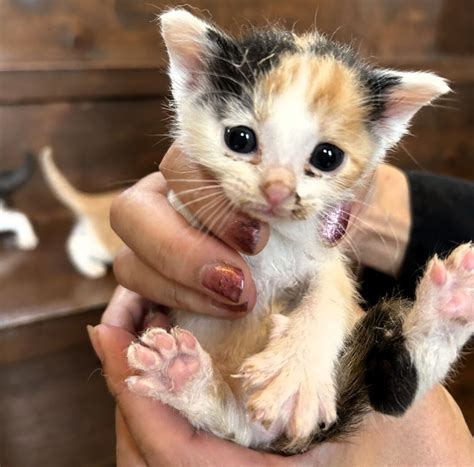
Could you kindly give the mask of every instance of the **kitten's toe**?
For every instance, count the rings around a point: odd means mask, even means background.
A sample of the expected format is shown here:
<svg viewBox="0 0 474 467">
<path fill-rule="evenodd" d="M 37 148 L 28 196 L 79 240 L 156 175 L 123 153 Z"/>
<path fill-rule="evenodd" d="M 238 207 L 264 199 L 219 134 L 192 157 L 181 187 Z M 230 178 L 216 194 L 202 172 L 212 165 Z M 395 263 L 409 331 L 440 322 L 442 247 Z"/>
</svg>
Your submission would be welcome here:
<svg viewBox="0 0 474 467">
<path fill-rule="evenodd" d="M 201 370 L 202 353 L 199 345 L 193 335 L 187 331 L 175 328 L 169 333 L 160 328 L 153 328 L 146 331 L 141 337 L 139 341 L 130 345 L 127 355 L 130 366 L 140 372 L 139 376 L 130 377 L 127 381 L 129 387 L 137 393 L 151 397 L 158 397 L 159 393 L 164 392 L 177 394 L 184 390 L 187 384 L 194 380 Z"/>
</svg>

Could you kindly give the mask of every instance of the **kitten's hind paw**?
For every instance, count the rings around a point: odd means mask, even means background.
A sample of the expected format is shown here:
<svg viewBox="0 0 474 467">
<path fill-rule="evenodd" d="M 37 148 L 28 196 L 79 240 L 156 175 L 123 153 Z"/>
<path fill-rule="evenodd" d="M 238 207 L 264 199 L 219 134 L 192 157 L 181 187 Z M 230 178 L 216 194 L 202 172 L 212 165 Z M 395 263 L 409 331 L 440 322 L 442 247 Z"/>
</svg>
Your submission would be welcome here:
<svg viewBox="0 0 474 467">
<path fill-rule="evenodd" d="M 209 371 L 210 359 L 201 348 L 197 341 L 190 332 L 177 328 L 172 329 L 171 333 L 167 333 L 163 328 L 153 328 L 146 331 L 141 337 L 139 341 L 130 345 L 127 354 L 129 365 L 140 372 L 140 375 L 128 378 L 127 383 L 130 389 L 141 395 L 157 399 L 174 406 L 177 398 L 182 398 L 186 399 L 192 396 L 194 391 L 192 386 L 202 380 Z"/>
<path fill-rule="evenodd" d="M 441 260 L 435 257 L 429 264 L 426 271 L 417 288 L 416 301 L 404 324 L 404 331 L 407 341 L 407 347 L 415 364 L 418 374 L 419 395 L 435 384 L 444 380 L 463 346 L 474 333 L 474 248 L 471 243 L 457 247 L 446 260 Z"/>
<path fill-rule="evenodd" d="M 443 261 L 435 257 L 429 264 L 426 272 L 417 289 L 417 299 L 415 305 L 419 310 L 419 315 L 417 320 L 420 324 L 424 321 L 427 327 L 437 326 L 440 319 L 447 324 L 451 321 L 460 325 L 466 325 L 469 329 L 474 323 L 474 247 L 470 244 L 464 244 L 454 250 L 447 259 Z"/>
</svg>

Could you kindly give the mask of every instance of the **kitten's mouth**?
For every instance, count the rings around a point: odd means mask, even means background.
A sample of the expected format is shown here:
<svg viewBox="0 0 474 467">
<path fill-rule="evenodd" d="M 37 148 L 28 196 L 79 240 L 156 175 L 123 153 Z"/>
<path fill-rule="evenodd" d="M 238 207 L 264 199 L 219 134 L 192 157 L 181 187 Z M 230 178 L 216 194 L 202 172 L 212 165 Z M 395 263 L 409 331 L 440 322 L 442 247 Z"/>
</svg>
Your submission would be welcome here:
<svg viewBox="0 0 474 467">
<path fill-rule="evenodd" d="M 292 210 L 287 208 L 280 206 L 258 205 L 260 206 L 246 206 L 245 211 L 251 216 L 267 222 L 269 221 L 281 219 L 287 219 L 292 218 Z"/>
</svg>

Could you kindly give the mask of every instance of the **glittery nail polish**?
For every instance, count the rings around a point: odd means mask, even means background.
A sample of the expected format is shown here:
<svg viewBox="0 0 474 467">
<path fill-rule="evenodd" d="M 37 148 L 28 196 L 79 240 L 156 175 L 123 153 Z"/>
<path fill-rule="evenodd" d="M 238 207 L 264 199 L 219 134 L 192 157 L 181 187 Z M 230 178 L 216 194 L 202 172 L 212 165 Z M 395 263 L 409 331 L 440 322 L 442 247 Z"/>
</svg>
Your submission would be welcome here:
<svg viewBox="0 0 474 467">
<path fill-rule="evenodd" d="M 260 222 L 254 219 L 242 217 L 239 217 L 231 223 L 226 232 L 229 238 L 242 252 L 250 254 L 254 253 L 260 239 L 260 231 L 261 227 Z"/>
<path fill-rule="evenodd" d="M 244 286 L 244 274 L 240 269 L 226 264 L 211 264 L 203 267 L 201 271 L 201 282 L 204 287 L 229 300 L 235 303 L 238 303 L 242 294 Z"/>
<path fill-rule="evenodd" d="M 342 203 L 325 212 L 322 222 L 321 234 L 324 240 L 330 245 L 334 245 L 343 238 L 346 232 L 350 217 L 351 205 L 350 203 Z"/>
</svg>

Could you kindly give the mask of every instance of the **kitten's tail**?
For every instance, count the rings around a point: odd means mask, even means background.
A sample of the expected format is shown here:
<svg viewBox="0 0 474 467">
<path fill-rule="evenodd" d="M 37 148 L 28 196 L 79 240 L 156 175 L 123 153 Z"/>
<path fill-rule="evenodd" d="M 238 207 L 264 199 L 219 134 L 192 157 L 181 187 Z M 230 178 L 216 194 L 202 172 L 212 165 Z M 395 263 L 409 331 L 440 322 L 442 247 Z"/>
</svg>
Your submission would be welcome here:
<svg viewBox="0 0 474 467">
<path fill-rule="evenodd" d="M 83 211 L 84 199 L 86 195 L 82 193 L 72 186 L 71 184 L 59 170 L 55 164 L 52 155 L 52 151 L 51 147 L 47 146 L 40 151 L 40 163 L 43 174 L 48 183 L 48 184 L 58 199 L 60 201 L 75 213 L 80 215 Z"/>
<path fill-rule="evenodd" d="M 27 153 L 22 165 L 16 169 L 0 172 L 0 194 L 2 197 L 6 197 L 14 192 L 27 182 L 30 178 L 34 171 L 35 165 L 35 159 L 32 153 Z"/>
</svg>

